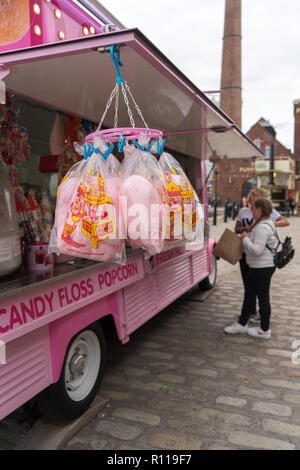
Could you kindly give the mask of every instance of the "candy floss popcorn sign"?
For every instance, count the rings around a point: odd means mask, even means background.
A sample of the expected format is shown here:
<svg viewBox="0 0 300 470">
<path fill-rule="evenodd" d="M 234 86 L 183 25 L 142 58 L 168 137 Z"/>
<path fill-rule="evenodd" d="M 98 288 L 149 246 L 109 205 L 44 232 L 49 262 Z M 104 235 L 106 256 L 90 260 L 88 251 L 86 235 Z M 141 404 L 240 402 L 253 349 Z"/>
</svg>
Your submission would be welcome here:
<svg viewBox="0 0 300 470">
<path fill-rule="evenodd" d="M 1 304 L 0 311 L 0 334 L 8 333 L 28 324 L 33 324 L 49 315 L 60 316 L 66 311 L 90 303 L 114 292 L 141 278 L 143 274 L 143 262 L 141 258 L 132 258 L 134 259 L 121 266 L 115 265 L 104 268 L 99 272 L 94 273 L 88 277 L 81 276 L 75 281 L 70 280 L 67 284 L 55 287 L 51 290 L 43 291 L 27 297 L 22 296 L 13 303 L 9 302 Z"/>
</svg>

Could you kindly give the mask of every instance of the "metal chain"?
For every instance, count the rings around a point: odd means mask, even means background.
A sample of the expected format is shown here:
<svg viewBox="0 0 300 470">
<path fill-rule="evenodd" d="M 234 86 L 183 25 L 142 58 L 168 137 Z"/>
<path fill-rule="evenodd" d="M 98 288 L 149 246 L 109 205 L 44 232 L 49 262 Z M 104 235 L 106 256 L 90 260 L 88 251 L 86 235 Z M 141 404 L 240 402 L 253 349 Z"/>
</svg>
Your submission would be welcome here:
<svg viewBox="0 0 300 470">
<path fill-rule="evenodd" d="M 129 117 L 132 127 L 135 127 L 135 122 L 133 117 L 132 112 L 129 105 L 129 102 L 124 85 L 124 83 L 121 83 L 122 91 L 124 100 L 127 107 L 127 109 Z"/>
<path fill-rule="evenodd" d="M 135 127 L 135 123 L 127 95 L 126 89 L 134 104 L 135 108 L 137 112 L 144 124 L 147 129 L 149 128 L 142 114 L 141 110 L 135 100 L 132 94 L 127 82 L 122 82 L 121 85 L 124 101 L 126 105 L 128 114 L 130 121 L 132 127 Z M 97 130 L 98 132 L 101 128 L 104 120 L 108 111 L 111 106 L 114 99 L 115 99 L 115 108 L 114 127 L 117 128 L 118 126 L 119 99 L 119 84 L 116 84 L 107 103 L 106 108 L 104 112 Z"/>
<path fill-rule="evenodd" d="M 115 109 L 115 113 L 114 124 L 114 128 L 117 128 L 118 126 L 118 118 L 119 102 L 119 86 L 118 84 L 116 88 L 116 92 Z"/>
<path fill-rule="evenodd" d="M 118 92 L 119 85 L 117 84 L 114 89 L 107 103 L 106 108 L 104 112 L 99 125 L 97 129 L 97 132 L 101 129 L 103 122 L 110 107 L 113 101 L 113 100 Z"/>
<path fill-rule="evenodd" d="M 132 94 L 129 86 L 127 82 L 125 80 L 125 87 L 129 94 L 135 106 L 137 112 L 141 118 L 146 128 L 149 128 L 143 116 L 141 111 Z"/>
</svg>

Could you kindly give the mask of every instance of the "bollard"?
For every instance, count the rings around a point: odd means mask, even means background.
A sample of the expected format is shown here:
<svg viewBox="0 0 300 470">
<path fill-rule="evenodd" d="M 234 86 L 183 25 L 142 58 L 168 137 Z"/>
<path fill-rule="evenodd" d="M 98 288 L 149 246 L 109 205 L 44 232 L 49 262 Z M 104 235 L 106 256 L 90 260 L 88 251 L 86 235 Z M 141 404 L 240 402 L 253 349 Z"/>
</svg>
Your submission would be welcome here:
<svg viewBox="0 0 300 470">
<path fill-rule="evenodd" d="M 213 225 L 216 226 L 217 224 L 217 200 L 215 200 L 214 203 L 214 212 Z"/>
</svg>

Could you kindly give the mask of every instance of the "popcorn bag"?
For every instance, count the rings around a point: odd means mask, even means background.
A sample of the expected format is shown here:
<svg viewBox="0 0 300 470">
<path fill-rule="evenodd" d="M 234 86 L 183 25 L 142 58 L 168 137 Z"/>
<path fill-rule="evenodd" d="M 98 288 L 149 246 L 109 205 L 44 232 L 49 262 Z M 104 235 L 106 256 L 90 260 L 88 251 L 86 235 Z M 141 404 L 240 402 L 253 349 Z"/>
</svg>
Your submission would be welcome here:
<svg viewBox="0 0 300 470">
<path fill-rule="evenodd" d="M 197 208 L 197 204 L 194 190 L 191 184 L 180 165 L 174 157 L 168 153 L 164 152 L 159 159 L 159 165 L 163 173 L 164 183 L 164 201 L 166 206 L 168 223 L 167 221 L 166 247 L 171 247 L 184 242 L 191 242 L 196 238 L 197 230 L 197 226 L 199 222 L 199 214 Z"/>
<path fill-rule="evenodd" d="M 94 145 L 85 145 L 85 160 L 75 164 L 67 174 L 59 187 L 55 218 L 55 225 L 52 232 L 50 251 L 97 261 L 123 263 L 125 259 L 125 241 L 119 238 L 119 233 L 123 230 L 120 226 L 119 203 L 120 179 L 113 164 L 108 165 L 107 160 L 111 153 L 111 148 L 108 149 L 100 138 Z"/>
<path fill-rule="evenodd" d="M 163 203 L 163 176 L 156 159 L 147 149 L 149 146 L 149 138 L 142 134 L 135 145 L 127 144 L 124 149 L 124 153 L 125 157 L 122 170 L 123 174 L 123 179 L 121 195 L 126 203 L 126 213 L 123 214 L 127 229 L 127 239 L 133 249 L 144 249 L 150 256 L 161 252 L 164 243 L 165 225 L 165 209 Z"/>
</svg>

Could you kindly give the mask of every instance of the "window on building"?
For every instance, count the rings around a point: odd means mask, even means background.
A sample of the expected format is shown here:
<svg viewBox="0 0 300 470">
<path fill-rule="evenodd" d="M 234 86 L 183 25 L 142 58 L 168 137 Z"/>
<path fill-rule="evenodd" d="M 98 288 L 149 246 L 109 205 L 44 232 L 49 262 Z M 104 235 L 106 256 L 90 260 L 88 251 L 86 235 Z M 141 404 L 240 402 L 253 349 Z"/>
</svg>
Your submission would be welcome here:
<svg viewBox="0 0 300 470">
<path fill-rule="evenodd" d="M 255 146 L 259 149 L 261 148 L 261 142 L 259 138 L 255 138 L 253 142 Z"/>
<path fill-rule="evenodd" d="M 266 159 L 270 160 L 271 156 L 271 145 L 267 145 L 266 147 L 265 145 L 265 159 Z"/>
</svg>

